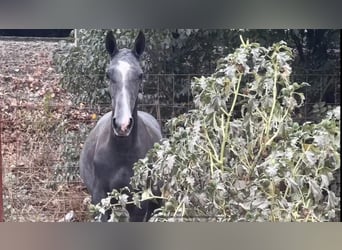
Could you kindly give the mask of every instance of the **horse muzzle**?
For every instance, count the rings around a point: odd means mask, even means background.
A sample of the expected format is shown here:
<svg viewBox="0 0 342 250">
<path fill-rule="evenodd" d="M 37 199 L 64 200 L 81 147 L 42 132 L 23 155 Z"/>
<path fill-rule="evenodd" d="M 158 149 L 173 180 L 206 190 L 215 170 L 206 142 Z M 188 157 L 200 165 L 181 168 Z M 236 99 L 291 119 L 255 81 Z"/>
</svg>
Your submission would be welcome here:
<svg viewBox="0 0 342 250">
<path fill-rule="evenodd" d="M 114 117 L 112 121 L 112 127 L 115 135 L 117 136 L 126 137 L 124 136 L 129 136 L 132 130 L 134 124 L 134 120 L 132 117 L 127 119 L 123 119 L 121 120 Z"/>
</svg>

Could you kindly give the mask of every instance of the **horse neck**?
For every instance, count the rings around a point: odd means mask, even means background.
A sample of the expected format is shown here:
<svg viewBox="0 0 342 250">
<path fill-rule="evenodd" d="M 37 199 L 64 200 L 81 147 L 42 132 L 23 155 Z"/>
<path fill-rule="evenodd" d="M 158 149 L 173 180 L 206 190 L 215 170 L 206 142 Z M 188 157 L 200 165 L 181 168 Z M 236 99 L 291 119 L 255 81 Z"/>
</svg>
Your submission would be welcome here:
<svg viewBox="0 0 342 250">
<path fill-rule="evenodd" d="M 131 132 L 129 136 L 127 137 L 132 137 L 133 140 L 134 138 L 133 142 L 135 142 L 138 135 L 137 130 L 138 132 L 138 116 L 137 105 L 136 103 L 132 113 L 132 117 L 134 121 L 134 124 Z"/>
</svg>

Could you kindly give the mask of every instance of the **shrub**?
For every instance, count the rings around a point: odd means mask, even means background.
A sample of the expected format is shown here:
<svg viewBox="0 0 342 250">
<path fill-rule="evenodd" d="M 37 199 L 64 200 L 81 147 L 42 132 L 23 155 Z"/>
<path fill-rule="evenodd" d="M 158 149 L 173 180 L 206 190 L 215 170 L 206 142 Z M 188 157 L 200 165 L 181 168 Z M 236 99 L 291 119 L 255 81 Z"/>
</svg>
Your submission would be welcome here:
<svg viewBox="0 0 342 250">
<path fill-rule="evenodd" d="M 73 94 L 77 94 L 76 103 L 81 102 L 96 102 L 102 99 L 106 102 L 106 91 L 105 78 L 104 74 L 107 61 L 106 52 L 104 45 L 105 32 L 102 30 L 79 30 L 79 46 L 69 43 L 65 43 L 61 44 L 61 49 L 56 51 L 54 54 L 54 60 L 57 71 L 63 74 L 60 82 L 61 86 Z"/>
<path fill-rule="evenodd" d="M 162 199 L 164 203 L 151 220 L 156 221 L 330 221 L 334 219 L 339 208 L 339 198 L 328 188 L 334 178 L 332 174 L 340 168 L 340 107 L 330 110 L 320 123 L 306 122 L 301 125 L 293 120 L 296 110 L 303 105 L 305 98 L 298 90 L 308 83 L 290 82 L 292 51 L 284 42 L 279 42 L 268 48 L 262 47 L 256 43 L 244 42 L 241 38 L 242 44 L 235 52 L 220 60 L 216 72 L 208 77 L 195 78 L 192 83 L 192 92 L 194 97 L 195 109 L 168 122 L 171 136 L 155 146 L 144 159 L 138 161 L 134 167 L 135 173 L 131 180 L 132 188 L 141 192 L 131 192 L 134 200 L 129 200 L 128 196 L 115 189 L 111 195 L 94 209 L 102 213 L 108 208 L 115 208 L 111 219 L 115 221 L 119 219 L 127 202 L 139 205 L 142 200 L 151 199 Z M 119 202 L 113 205 L 108 202 L 111 197 L 115 197 Z M 157 197 L 153 194 L 157 186 L 162 194 Z"/>
</svg>

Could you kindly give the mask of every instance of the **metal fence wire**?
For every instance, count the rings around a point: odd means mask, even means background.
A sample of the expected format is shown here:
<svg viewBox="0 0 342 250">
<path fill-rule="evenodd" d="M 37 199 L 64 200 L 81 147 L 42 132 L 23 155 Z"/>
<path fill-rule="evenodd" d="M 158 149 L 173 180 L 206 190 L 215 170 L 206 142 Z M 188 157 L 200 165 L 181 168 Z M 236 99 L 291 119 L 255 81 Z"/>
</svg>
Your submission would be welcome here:
<svg viewBox="0 0 342 250">
<path fill-rule="evenodd" d="M 68 220 L 85 221 L 89 219 L 88 205 L 89 199 L 87 192 L 78 175 L 78 157 L 84 141 L 88 133 L 102 114 L 109 110 L 109 104 L 91 105 L 87 104 L 73 105 L 71 97 L 64 91 L 58 87 L 59 75 L 53 70 L 52 59 L 52 51 L 58 46 L 56 42 L 22 42 L 0 41 L 0 59 L 3 63 L 0 70 L 0 102 L 1 106 L 0 127 L 0 147 L 1 151 L 0 166 L 0 173 L 3 177 L 3 181 L 0 185 L 3 194 L 0 198 L 0 205 L 3 209 L 3 216 L 5 221 L 63 221 Z M 168 119 L 186 112 L 193 107 L 190 95 L 190 84 L 194 74 L 181 75 L 159 74 L 151 74 L 146 76 L 146 80 L 155 84 L 144 85 L 143 92 L 149 94 L 140 100 L 139 109 L 150 113 L 155 116 L 163 127 Z M 332 106 L 340 105 L 340 76 L 339 72 L 335 74 L 320 74 L 294 75 L 292 80 L 297 81 L 315 82 L 315 90 L 307 89 L 307 94 L 315 95 L 323 101 Z M 314 120 L 315 118 L 311 111 L 314 102 L 308 102 L 305 107 L 305 111 L 299 120 Z M 163 80 L 172 83 L 171 97 L 165 95 L 160 84 Z M 185 92 L 181 97 L 175 95 L 175 84 L 183 84 Z M 322 94 L 327 90 L 327 82 L 332 90 L 333 96 L 326 97 Z M 2 216 L 2 212 L 0 208 L 0 221 Z M 168 131 L 163 130 L 165 137 Z"/>
</svg>

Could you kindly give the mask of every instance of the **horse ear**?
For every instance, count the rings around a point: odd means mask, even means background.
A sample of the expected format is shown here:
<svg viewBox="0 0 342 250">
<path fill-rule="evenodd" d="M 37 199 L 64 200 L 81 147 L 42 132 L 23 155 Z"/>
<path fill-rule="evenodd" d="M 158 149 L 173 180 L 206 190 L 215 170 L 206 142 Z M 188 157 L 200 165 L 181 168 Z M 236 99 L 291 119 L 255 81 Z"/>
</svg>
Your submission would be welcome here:
<svg viewBox="0 0 342 250">
<path fill-rule="evenodd" d="M 113 57 L 116 53 L 118 51 L 116 41 L 113 35 L 113 32 L 111 31 L 109 31 L 106 36 L 105 43 L 107 52 L 108 52 L 111 57 Z"/>
<path fill-rule="evenodd" d="M 138 57 L 140 57 L 144 51 L 145 45 L 145 37 L 142 31 L 139 31 L 139 33 L 135 41 L 134 50 L 133 48 L 133 53 Z"/>
</svg>

